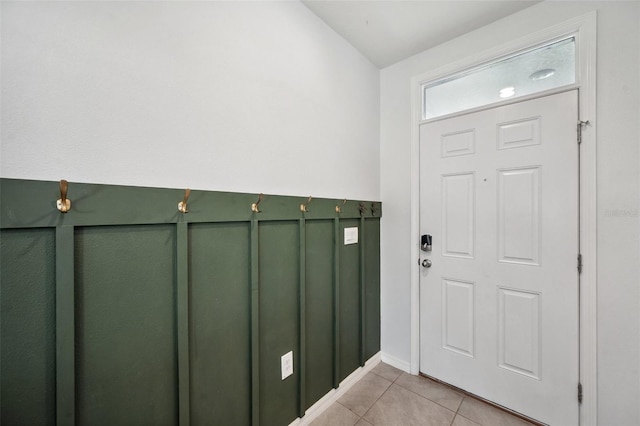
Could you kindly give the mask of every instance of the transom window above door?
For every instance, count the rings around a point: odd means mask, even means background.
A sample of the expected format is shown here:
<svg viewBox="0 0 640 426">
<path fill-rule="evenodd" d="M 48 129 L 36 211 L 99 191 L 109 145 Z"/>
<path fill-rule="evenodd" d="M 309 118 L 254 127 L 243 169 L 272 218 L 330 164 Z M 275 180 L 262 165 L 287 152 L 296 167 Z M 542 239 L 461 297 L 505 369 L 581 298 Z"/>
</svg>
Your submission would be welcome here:
<svg viewBox="0 0 640 426">
<path fill-rule="evenodd" d="M 576 83 L 576 45 L 574 37 L 569 37 L 474 68 L 449 77 L 422 85 L 422 119 L 426 120 L 499 102 L 566 86 Z"/>
</svg>

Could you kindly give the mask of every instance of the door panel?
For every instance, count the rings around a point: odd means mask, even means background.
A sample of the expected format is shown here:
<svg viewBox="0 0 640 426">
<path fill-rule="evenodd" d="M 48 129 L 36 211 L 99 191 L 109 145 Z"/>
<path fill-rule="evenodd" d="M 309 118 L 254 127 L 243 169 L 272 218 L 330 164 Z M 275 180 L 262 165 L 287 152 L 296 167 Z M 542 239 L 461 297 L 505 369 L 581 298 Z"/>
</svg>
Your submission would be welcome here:
<svg viewBox="0 0 640 426">
<path fill-rule="evenodd" d="M 442 176 L 442 209 L 443 255 L 445 256 L 473 258 L 474 246 L 474 237 L 475 199 L 474 195 L 475 177 L 473 173 Z"/>
<path fill-rule="evenodd" d="M 578 199 L 577 90 L 423 124 L 420 129 L 421 199 L 421 234 L 433 235 L 431 252 L 422 252 L 422 258 L 432 260 L 431 268 L 421 268 L 421 344 L 420 371 L 543 422 L 551 424 L 578 424 L 578 407 L 576 392 L 578 377 L 578 276 L 576 266 L 578 247 Z"/>
<path fill-rule="evenodd" d="M 541 345 L 540 320 L 540 294 L 504 288 L 499 288 L 498 293 L 498 365 L 502 368 L 540 380 Z"/>
<path fill-rule="evenodd" d="M 498 145 L 498 149 L 504 149 L 517 148 L 540 144 L 540 117 L 536 117 L 513 122 L 501 123 L 497 124 L 498 132 L 497 137 Z"/>
<path fill-rule="evenodd" d="M 475 327 L 474 302 L 474 283 L 461 281 L 452 279 L 442 279 L 442 287 L 443 299 L 442 304 L 443 308 L 442 323 L 443 348 L 465 355 L 472 357 L 474 356 Z"/>
<path fill-rule="evenodd" d="M 498 234 L 497 238 L 499 250 L 499 261 L 535 265 L 539 265 L 540 199 L 540 167 L 518 169 L 498 171 Z"/>
</svg>

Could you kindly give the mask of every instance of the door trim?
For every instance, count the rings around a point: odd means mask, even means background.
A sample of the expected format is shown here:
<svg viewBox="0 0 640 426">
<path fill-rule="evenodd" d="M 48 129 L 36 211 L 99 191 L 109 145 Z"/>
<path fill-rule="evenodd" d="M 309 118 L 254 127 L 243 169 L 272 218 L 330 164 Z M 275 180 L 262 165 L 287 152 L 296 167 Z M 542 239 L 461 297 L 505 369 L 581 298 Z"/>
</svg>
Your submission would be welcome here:
<svg viewBox="0 0 640 426">
<path fill-rule="evenodd" d="M 579 417 L 581 425 L 597 424 L 597 283 L 597 255 L 596 136 L 596 11 L 575 18 L 521 38 L 420 75 L 414 76 L 411 80 L 412 135 L 411 186 L 411 264 L 414 265 L 420 254 L 418 241 L 420 208 L 419 183 L 420 175 L 419 152 L 419 127 L 422 121 L 420 86 L 425 84 L 476 66 L 566 35 L 575 35 L 577 51 L 576 60 L 577 71 L 576 86 L 579 90 L 578 111 L 580 120 L 590 122 L 583 130 L 579 164 L 580 172 L 580 223 L 579 238 L 583 267 L 580 275 L 579 328 L 579 376 L 583 391 Z M 420 350 L 420 337 L 419 322 L 420 308 L 419 285 L 419 267 L 415 266 L 411 269 L 411 345 L 410 374 L 419 374 Z"/>
</svg>

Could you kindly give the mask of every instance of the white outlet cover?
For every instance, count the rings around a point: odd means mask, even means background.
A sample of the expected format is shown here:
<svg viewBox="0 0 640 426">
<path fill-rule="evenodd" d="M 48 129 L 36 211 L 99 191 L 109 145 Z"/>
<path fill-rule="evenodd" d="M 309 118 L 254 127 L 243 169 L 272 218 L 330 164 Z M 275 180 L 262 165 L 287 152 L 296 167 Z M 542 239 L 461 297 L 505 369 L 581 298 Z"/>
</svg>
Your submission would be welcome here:
<svg viewBox="0 0 640 426">
<path fill-rule="evenodd" d="M 292 350 L 281 357 L 281 369 L 282 381 L 293 374 L 293 354 Z"/>
<path fill-rule="evenodd" d="M 344 228 L 344 245 L 354 244 L 358 243 L 358 227 L 352 227 L 348 228 Z"/>
</svg>

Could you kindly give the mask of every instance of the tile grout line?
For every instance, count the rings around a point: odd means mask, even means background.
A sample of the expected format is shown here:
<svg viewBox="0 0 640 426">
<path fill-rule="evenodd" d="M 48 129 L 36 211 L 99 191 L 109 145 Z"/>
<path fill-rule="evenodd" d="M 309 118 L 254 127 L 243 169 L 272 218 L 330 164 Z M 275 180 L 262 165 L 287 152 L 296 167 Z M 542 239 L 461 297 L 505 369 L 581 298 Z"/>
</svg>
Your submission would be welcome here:
<svg viewBox="0 0 640 426">
<path fill-rule="evenodd" d="M 368 422 L 368 420 L 364 419 L 364 417 L 375 405 L 397 380 L 402 374 L 401 372 L 393 381 L 390 381 L 390 384 L 385 390 L 373 403 L 364 413 L 360 418 L 359 420 L 363 420 Z M 372 369 L 370 372 L 383 379 L 389 381 L 388 379 L 376 373 Z M 377 425 L 372 425 L 375 426 Z"/>
<path fill-rule="evenodd" d="M 473 423 L 483 426 L 483 425 L 459 413 L 461 407 L 464 401 L 468 396 L 455 390 L 450 387 L 426 377 L 418 375 L 419 378 L 429 380 L 436 384 L 450 389 L 451 391 L 461 395 L 461 399 L 455 411 L 441 404 L 415 392 L 412 390 L 400 384 L 396 383 L 398 380 L 405 372 L 401 372 L 391 383 L 391 384 L 372 405 L 360 418 L 365 420 L 364 416 L 375 404 L 391 387 L 391 385 L 396 384 L 400 387 L 412 393 L 437 405 L 452 412 L 454 415 L 450 424 L 452 426 L 455 420 L 458 415 Z M 389 380 L 372 370 L 370 372 L 384 379 Z"/>
<path fill-rule="evenodd" d="M 417 396 L 449 411 L 454 414 L 449 426 L 453 426 L 458 416 L 478 426 L 484 426 L 484 425 L 460 413 L 461 408 L 466 399 L 476 400 L 484 405 L 493 406 L 479 399 L 466 394 L 466 392 L 461 392 L 451 386 L 424 376 L 417 376 L 421 379 L 433 382 L 438 385 L 448 388 L 455 393 L 461 396 L 460 402 L 455 410 L 445 406 L 398 383 L 398 380 L 406 373 L 402 371 L 392 380 L 372 370 L 369 372 L 390 383 L 387 387 L 362 415 L 360 415 L 345 405 L 338 401 L 334 401 L 355 415 L 357 419 L 354 425 L 362 421 L 371 424 L 365 417 L 371 410 L 390 389 L 394 384 L 398 385 L 401 389 L 408 391 Z M 505 410 L 498 410 L 507 415 L 512 414 Z M 511 416 L 521 420 L 525 420 L 517 416 L 511 415 Z M 531 426 L 537 426 L 535 424 Z"/>
<path fill-rule="evenodd" d="M 442 385 L 463 395 L 463 400 L 468 399 L 479 402 L 484 405 L 491 407 L 507 415 L 525 422 L 532 426 L 548 426 L 517 412 L 486 399 L 467 391 L 422 373 L 419 373 L 419 376 L 426 379 Z M 475 423 L 480 424 L 470 419 L 465 416 L 461 415 L 463 417 Z M 462 405 L 462 401 L 458 409 L 459 410 Z"/>
<path fill-rule="evenodd" d="M 412 390 L 400 384 L 396 384 L 400 387 L 416 395 L 433 403 L 454 413 L 454 418 L 458 413 L 459 409 L 462 404 L 462 401 L 467 397 L 464 395 L 462 395 L 462 399 L 458 407 L 455 411 L 443 405 Z"/>
<path fill-rule="evenodd" d="M 362 419 L 362 417 L 358 415 L 359 414 L 355 412 L 348 407 L 341 403 L 337 400 L 333 403 L 335 404 L 336 403 L 340 405 L 344 408 L 346 409 L 358 417 L 358 419 L 354 425 L 358 423 L 358 421 Z"/>
<path fill-rule="evenodd" d="M 465 416 L 461 414 L 456 414 L 463 418 L 475 424 L 482 426 L 484 426 L 483 424 L 479 423 L 476 421 Z"/>
<path fill-rule="evenodd" d="M 461 407 L 463 402 L 467 397 L 468 396 L 464 395 L 459 405 L 454 414 L 454 417 L 451 422 L 450 425 L 451 426 L 455 423 L 455 419 L 459 416 L 467 420 L 472 423 L 476 424 L 480 426 L 484 426 L 483 425 L 459 413 L 460 407 Z"/>
<path fill-rule="evenodd" d="M 458 413 L 460 412 L 459 411 L 461 406 L 466 397 L 465 395 L 462 395 L 462 398 L 455 412 L 454 411 L 454 416 L 451 422 L 450 426 L 453 426 L 458 415 L 466 419 L 467 418 Z M 470 420 L 470 421 L 472 420 L 468 419 L 466 420 Z M 482 426 L 481 424 L 480 426 Z"/>
<path fill-rule="evenodd" d="M 466 420 L 478 425 L 484 426 L 468 418 L 460 413 L 460 409 L 464 401 L 468 396 L 455 391 L 456 390 L 450 389 L 454 392 L 458 394 L 462 397 L 455 411 L 402 385 L 397 381 L 406 373 L 401 371 L 393 380 L 389 380 L 389 378 L 382 375 L 371 370 L 370 372 L 382 379 L 386 380 L 389 384 L 382 394 L 378 397 L 362 415 L 360 415 L 339 401 L 334 401 L 339 405 L 355 415 L 357 419 L 354 424 L 354 426 L 361 421 L 370 423 L 365 417 L 366 415 L 389 390 L 396 383 L 400 388 L 410 392 L 413 394 L 438 406 L 445 409 L 454 414 L 449 426 L 453 426 L 458 415 Z M 430 380 L 428 378 L 418 376 L 422 379 Z M 441 384 L 435 381 L 433 381 L 437 384 Z"/>
</svg>

